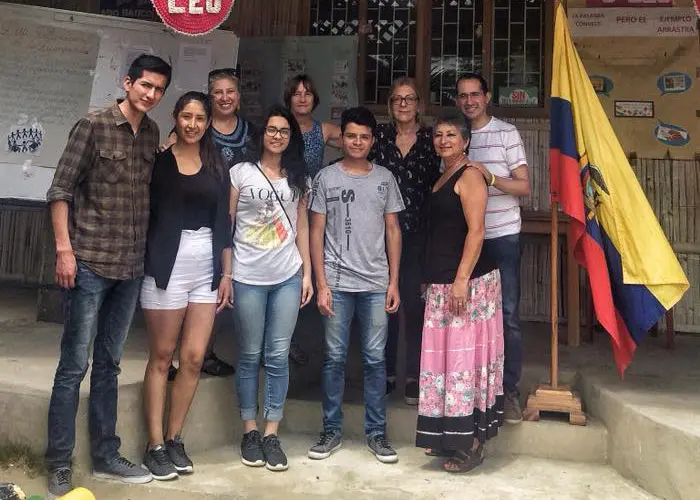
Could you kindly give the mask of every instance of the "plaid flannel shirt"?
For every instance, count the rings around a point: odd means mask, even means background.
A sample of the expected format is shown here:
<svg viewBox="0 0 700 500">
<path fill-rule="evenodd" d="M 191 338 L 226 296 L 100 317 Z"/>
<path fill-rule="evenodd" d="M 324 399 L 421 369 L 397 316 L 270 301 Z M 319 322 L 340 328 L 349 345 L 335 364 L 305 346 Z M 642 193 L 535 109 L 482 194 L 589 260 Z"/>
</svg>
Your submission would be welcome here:
<svg viewBox="0 0 700 500">
<path fill-rule="evenodd" d="M 94 272 L 103 277 L 118 280 L 133 279 L 143 275 L 146 240 L 149 216 L 149 185 L 159 138 L 158 125 L 145 115 L 135 135 L 116 102 L 113 106 L 94 112 L 79 120 L 70 132 L 68 142 L 59 162 L 47 198 L 48 202 L 63 200 L 70 204 L 69 229 L 72 246 L 77 259 L 86 263 Z"/>
</svg>

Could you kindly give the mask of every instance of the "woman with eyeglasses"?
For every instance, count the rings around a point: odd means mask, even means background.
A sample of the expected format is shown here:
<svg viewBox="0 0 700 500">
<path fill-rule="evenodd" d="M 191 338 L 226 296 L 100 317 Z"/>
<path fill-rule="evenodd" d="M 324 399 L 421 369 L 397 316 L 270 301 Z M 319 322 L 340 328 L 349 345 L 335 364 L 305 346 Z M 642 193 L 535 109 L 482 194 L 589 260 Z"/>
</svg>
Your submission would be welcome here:
<svg viewBox="0 0 700 500">
<path fill-rule="evenodd" d="M 387 377 L 386 392 L 388 396 L 395 389 L 399 330 L 399 314 L 405 315 L 404 329 L 406 344 L 406 375 L 404 397 L 406 404 L 418 405 L 418 379 L 420 363 L 421 335 L 424 306 L 421 299 L 420 255 L 423 242 L 420 221 L 422 206 L 439 174 L 439 159 L 433 147 L 432 129 L 421 124 L 419 113 L 421 102 L 415 79 L 403 76 L 393 82 L 389 95 L 388 110 L 391 122 L 377 126 L 376 141 L 369 156 L 372 161 L 389 169 L 396 178 L 406 209 L 398 214 L 402 232 L 402 248 L 400 270 L 400 285 L 401 307 L 399 313 L 390 316 L 386 355 Z"/>
<path fill-rule="evenodd" d="M 313 294 L 309 245 L 309 231 L 307 211 L 308 184 L 303 157 L 303 143 L 299 126 L 289 110 L 277 105 L 268 114 L 258 140 L 260 154 L 254 161 L 241 163 L 231 168 L 231 214 L 235 224 L 233 243 L 234 323 L 238 338 L 238 356 L 236 386 L 244 432 L 241 444 L 242 463 L 254 467 L 264 466 L 273 471 L 287 470 L 288 463 L 277 434 L 287 394 L 289 379 L 288 357 L 291 339 L 299 310 L 309 302 Z M 258 386 L 260 362 L 264 360 L 263 410 L 264 428 L 261 436 L 256 421 L 258 413 Z"/>
<path fill-rule="evenodd" d="M 144 380 L 144 403 L 149 439 L 142 464 L 159 480 L 174 479 L 179 474 L 193 472 L 193 465 L 186 453 L 180 435 L 199 380 L 201 368 L 216 315 L 225 307 L 230 307 L 231 289 L 231 225 L 229 213 L 230 190 L 224 181 L 226 171 L 212 140 L 210 125 L 212 110 L 208 96 L 200 92 L 188 92 L 178 99 L 173 114 L 177 139 L 174 145 L 156 156 L 150 188 L 150 213 L 145 264 L 145 274 L 140 299 L 144 313 L 149 347 L 149 357 Z M 179 355 L 180 366 L 170 392 L 170 406 L 166 429 L 163 424 L 166 398 L 168 368 L 181 335 Z"/>
</svg>

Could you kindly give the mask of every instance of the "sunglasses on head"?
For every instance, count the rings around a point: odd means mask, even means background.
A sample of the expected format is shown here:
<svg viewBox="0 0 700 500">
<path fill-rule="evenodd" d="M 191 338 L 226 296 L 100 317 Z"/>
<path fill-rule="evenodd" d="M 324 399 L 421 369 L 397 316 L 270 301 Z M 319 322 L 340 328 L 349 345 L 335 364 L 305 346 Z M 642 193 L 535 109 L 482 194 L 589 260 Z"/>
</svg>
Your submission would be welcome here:
<svg viewBox="0 0 700 500">
<path fill-rule="evenodd" d="M 237 68 L 218 68 L 209 72 L 208 78 L 212 78 L 222 76 L 226 76 L 238 78 L 240 77 L 240 70 Z"/>
</svg>

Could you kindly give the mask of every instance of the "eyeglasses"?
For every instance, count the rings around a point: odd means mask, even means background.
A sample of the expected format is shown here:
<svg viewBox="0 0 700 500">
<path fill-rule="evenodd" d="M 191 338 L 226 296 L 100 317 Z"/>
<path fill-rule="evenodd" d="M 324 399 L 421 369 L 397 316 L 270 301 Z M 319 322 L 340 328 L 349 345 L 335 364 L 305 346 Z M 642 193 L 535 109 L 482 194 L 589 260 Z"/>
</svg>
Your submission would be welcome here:
<svg viewBox="0 0 700 500">
<path fill-rule="evenodd" d="M 478 99 L 485 95 L 481 92 L 472 92 L 470 93 L 460 93 L 457 95 L 457 99 L 460 100 L 466 100 L 469 98 L 474 99 Z"/>
<path fill-rule="evenodd" d="M 228 77 L 239 78 L 239 70 L 236 68 L 219 68 L 213 70 L 209 72 L 208 77 L 209 79 L 224 76 Z"/>
<path fill-rule="evenodd" d="M 418 102 L 419 98 L 415 95 L 401 96 L 397 95 L 390 98 L 390 102 L 393 104 L 401 104 L 404 102 L 408 105 L 412 105 Z"/>
<path fill-rule="evenodd" d="M 278 133 L 281 137 L 286 139 L 290 137 L 291 131 L 289 128 L 278 128 L 274 126 L 266 126 L 265 129 L 265 134 L 269 137 L 274 138 Z"/>
</svg>

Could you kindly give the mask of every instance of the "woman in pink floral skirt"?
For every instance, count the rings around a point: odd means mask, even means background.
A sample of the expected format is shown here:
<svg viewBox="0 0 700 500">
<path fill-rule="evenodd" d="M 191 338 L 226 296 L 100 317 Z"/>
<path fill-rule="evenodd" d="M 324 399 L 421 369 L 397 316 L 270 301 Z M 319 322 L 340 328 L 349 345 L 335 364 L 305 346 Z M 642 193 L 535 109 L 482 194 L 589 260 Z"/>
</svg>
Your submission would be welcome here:
<svg viewBox="0 0 700 500">
<path fill-rule="evenodd" d="M 485 231 L 484 224 L 488 187 L 483 176 L 467 156 L 471 132 L 469 124 L 460 113 L 440 118 L 435 125 L 433 135 L 434 147 L 444 162 L 445 170 L 435 185 L 427 202 L 423 281 L 427 285 L 422 344 L 419 404 L 416 445 L 426 449 L 426 455 L 448 457 L 443 466 L 447 472 L 467 472 L 482 463 L 484 456 L 483 445 L 488 439 L 497 435 L 499 427 L 503 425 L 503 330 L 500 276 L 495 263 L 481 251 Z"/>
</svg>

